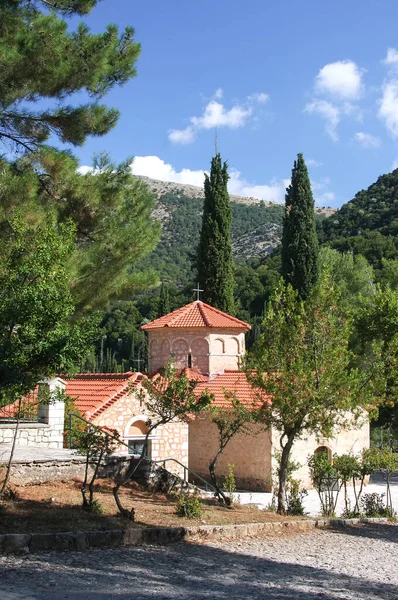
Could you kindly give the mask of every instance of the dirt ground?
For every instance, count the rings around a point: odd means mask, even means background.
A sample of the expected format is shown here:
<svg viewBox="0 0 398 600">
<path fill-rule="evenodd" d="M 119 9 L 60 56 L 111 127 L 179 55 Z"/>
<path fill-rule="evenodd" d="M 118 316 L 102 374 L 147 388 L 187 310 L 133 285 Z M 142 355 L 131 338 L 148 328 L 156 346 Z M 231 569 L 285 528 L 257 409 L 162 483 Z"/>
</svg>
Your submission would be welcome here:
<svg viewBox="0 0 398 600">
<path fill-rule="evenodd" d="M 112 483 L 107 480 L 99 480 L 96 486 L 95 498 L 100 504 L 103 512 L 99 514 L 88 513 L 82 509 L 81 503 L 80 480 L 66 482 L 58 482 L 27 486 L 13 486 L 16 496 L 15 500 L 4 502 L 0 507 L 0 533 L 19 533 L 69 531 L 133 527 L 138 526 L 158 526 L 177 527 L 201 524 L 216 525 L 287 520 L 272 512 L 261 510 L 254 506 L 246 506 L 235 505 L 232 510 L 219 505 L 214 499 L 205 500 L 202 518 L 193 520 L 176 515 L 176 498 L 147 492 L 140 489 L 134 483 L 120 491 L 121 500 L 127 509 L 135 508 L 135 524 L 123 519 L 119 516 L 112 493 Z"/>
</svg>

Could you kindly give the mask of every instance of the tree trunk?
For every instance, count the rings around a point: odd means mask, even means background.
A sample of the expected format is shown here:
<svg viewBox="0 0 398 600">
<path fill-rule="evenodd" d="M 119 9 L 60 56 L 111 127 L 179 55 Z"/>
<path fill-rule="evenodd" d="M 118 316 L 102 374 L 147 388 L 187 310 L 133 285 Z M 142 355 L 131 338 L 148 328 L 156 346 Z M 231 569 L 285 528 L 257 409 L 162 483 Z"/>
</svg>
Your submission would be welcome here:
<svg viewBox="0 0 398 600">
<path fill-rule="evenodd" d="M 0 492 L 0 499 L 4 494 L 9 482 L 11 471 L 12 464 L 14 455 L 17 438 L 18 436 L 20 420 L 20 411 L 22 399 L 19 399 L 18 406 L 18 414 L 15 429 L 13 441 L 12 445 L 9 459 L 6 470 L 5 478 L 2 485 Z"/>
<path fill-rule="evenodd" d="M 224 448 L 219 448 L 218 452 L 212 461 L 210 462 L 209 467 L 210 478 L 212 483 L 216 490 L 216 496 L 220 502 L 224 502 L 227 507 L 231 508 L 231 499 L 227 495 L 223 493 L 218 484 L 217 478 L 216 476 L 215 469 L 218 459 L 222 452 Z"/>
<path fill-rule="evenodd" d="M 277 512 L 282 515 L 286 514 L 286 483 L 288 471 L 288 465 L 290 454 L 296 434 L 293 432 L 288 435 L 284 434 L 281 438 L 282 451 L 280 463 L 279 474 L 278 503 Z M 286 444 L 282 447 L 282 439 L 286 436 L 287 440 Z"/>
</svg>

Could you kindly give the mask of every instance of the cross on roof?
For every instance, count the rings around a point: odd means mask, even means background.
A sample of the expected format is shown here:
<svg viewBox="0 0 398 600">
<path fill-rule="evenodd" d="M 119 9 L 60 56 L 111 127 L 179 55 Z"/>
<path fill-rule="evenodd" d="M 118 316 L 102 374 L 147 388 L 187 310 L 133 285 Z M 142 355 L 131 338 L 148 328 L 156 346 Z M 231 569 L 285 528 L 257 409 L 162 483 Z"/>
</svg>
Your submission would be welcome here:
<svg viewBox="0 0 398 600">
<path fill-rule="evenodd" d="M 138 357 L 138 358 L 133 360 L 133 362 L 138 364 L 138 369 L 140 369 L 140 364 L 145 361 L 143 360 L 145 359 L 141 359 L 139 354 Z"/>
<path fill-rule="evenodd" d="M 203 292 L 204 290 L 199 288 L 199 284 L 198 282 L 197 286 L 198 287 L 192 290 L 197 293 L 197 301 L 201 300 L 200 299 L 200 292 Z"/>
</svg>

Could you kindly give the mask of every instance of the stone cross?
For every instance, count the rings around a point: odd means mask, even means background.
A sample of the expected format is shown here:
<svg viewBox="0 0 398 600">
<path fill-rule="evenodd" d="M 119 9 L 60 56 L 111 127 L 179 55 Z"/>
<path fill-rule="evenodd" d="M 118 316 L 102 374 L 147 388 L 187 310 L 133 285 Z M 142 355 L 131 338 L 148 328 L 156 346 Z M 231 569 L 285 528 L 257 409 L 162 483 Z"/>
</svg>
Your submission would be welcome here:
<svg viewBox="0 0 398 600">
<path fill-rule="evenodd" d="M 199 284 L 198 282 L 197 287 L 198 288 L 191 290 L 197 293 L 197 301 L 201 300 L 200 299 L 200 292 L 203 292 L 204 290 L 199 288 Z"/>
</svg>

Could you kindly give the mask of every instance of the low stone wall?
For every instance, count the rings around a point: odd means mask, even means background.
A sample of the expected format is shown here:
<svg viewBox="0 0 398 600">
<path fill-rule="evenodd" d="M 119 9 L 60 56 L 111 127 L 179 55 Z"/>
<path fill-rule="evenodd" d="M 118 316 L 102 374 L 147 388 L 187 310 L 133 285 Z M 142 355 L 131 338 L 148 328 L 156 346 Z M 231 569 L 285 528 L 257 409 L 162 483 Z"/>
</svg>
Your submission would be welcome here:
<svg viewBox="0 0 398 600">
<path fill-rule="evenodd" d="M 46 423 L 23 423 L 19 425 L 18 432 L 18 436 L 17 445 L 26 447 L 30 446 L 50 448 L 57 448 L 61 447 L 59 437 L 59 432 L 50 425 Z M 14 436 L 16 424 L 14 423 L 0 423 L 0 459 L 1 457 L 1 444 L 11 444 Z"/>
<path fill-rule="evenodd" d="M 152 527 L 144 528 L 138 527 L 125 530 L 120 529 L 108 530 L 51 533 L 11 534 L 0 535 L 0 554 L 26 554 L 44 551 L 58 550 L 62 551 L 85 550 L 89 548 L 99 548 L 153 544 L 165 545 L 176 542 L 187 541 L 211 540 L 224 541 L 236 540 L 265 534 L 276 530 L 280 531 L 286 529 L 306 531 L 316 528 L 337 527 L 349 527 L 354 525 L 370 523 L 388 523 L 388 519 L 359 519 L 337 520 L 326 519 L 260 523 L 252 523 L 232 525 L 180 527 L 174 528 Z"/>
<path fill-rule="evenodd" d="M 83 478 L 85 469 L 85 458 L 78 456 L 62 460 L 39 460 L 26 462 L 16 461 L 12 464 L 11 481 L 17 485 L 31 485 L 59 481 L 67 481 L 77 477 Z M 181 478 L 148 460 L 143 460 L 133 479 L 150 491 L 169 493 L 174 490 L 194 488 L 186 483 Z M 100 478 L 111 478 L 116 480 L 124 475 L 126 469 L 138 462 L 138 459 L 133 459 L 128 456 L 111 456 L 101 465 L 98 476 Z M 90 464 L 89 473 L 93 472 Z"/>
</svg>

